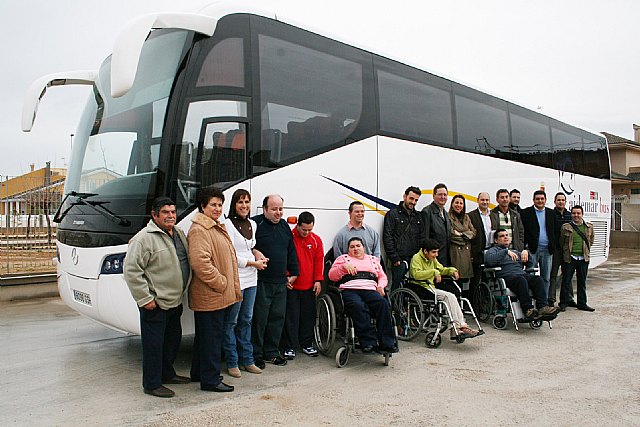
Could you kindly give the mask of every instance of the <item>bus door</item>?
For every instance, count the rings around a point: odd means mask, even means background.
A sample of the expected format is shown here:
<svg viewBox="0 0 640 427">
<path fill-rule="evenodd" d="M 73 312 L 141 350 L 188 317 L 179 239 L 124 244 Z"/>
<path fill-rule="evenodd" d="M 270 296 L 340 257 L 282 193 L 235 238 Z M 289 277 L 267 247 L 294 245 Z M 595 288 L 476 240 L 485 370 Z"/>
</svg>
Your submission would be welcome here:
<svg viewBox="0 0 640 427">
<path fill-rule="evenodd" d="M 247 103 L 243 101 L 219 100 L 196 101 L 189 104 L 182 141 L 178 155 L 179 160 L 177 177 L 175 181 L 175 199 L 179 215 L 194 206 L 196 189 L 202 187 L 215 186 L 223 190 L 247 177 L 247 133 L 248 129 L 247 112 Z"/>
</svg>

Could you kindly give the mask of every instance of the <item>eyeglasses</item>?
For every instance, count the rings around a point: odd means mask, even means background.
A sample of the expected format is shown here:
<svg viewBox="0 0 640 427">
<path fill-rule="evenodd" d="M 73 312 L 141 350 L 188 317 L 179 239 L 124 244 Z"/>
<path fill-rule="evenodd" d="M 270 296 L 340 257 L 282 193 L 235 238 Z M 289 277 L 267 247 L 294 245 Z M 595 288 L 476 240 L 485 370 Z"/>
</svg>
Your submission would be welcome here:
<svg viewBox="0 0 640 427">
<path fill-rule="evenodd" d="M 507 225 L 509 222 L 509 216 L 508 214 L 504 214 L 504 221 Z"/>
</svg>

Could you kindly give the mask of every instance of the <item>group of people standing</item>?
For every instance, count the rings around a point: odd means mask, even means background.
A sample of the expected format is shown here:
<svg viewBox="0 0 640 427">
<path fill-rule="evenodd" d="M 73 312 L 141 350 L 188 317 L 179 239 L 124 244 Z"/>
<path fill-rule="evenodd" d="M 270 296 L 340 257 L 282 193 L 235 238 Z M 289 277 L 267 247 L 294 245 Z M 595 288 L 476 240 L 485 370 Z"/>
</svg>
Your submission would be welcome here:
<svg viewBox="0 0 640 427">
<path fill-rule="evenodd" d="M 283 218 L 284 200 L 280 195 L 267 195 L 262 202 L 263 213 L 250 219 L 251 195 L 244 189 L 234 191 L 226 219 L 223 214 L 224 194 L 217 187 L 200 188 L 196 196 L 197 207 L 188 236 L 176 226 L 176 206 L 170 198 L 162 197 L 153 200 L 150 223 L 131 239 L 124 265 L 124 276 L 140 312 L 144 392 L 157 397 L 172 397 L 175 393 L 164 385 L 199 382 L 202 391 L 233 392 L 233 386 L 225 384 L 220 373 L 223 353 L 229 375 L 238 378 L 245 372 L 259 375 L 268 363 L 281 367 L 295 357 L 298 347 L 308 356 L 318 356 L 313 344 L 313 329 L 315 322 L 315 298 L 321 292 L 324 275 L 324 252 L 322 240 L 312 231 L 316 220 L 310 212 L 301 212 L 293 231 Z M 593 311 L 586 303 L 586 278 L 590 246 L 593 242 L 593 227 L 582 220 L 582 207 L 574 206 L 569 215 L 564 207 L 565 195 L 559 192 L 555 197 L 556 209 L 547 209 L 544 191 L 535 191 L 533 206 L 522 211 L 507 190 L 497 190 L 497 208 L 489 211 L 489 193 L 479 193 L 477 210 L 467 213 L 463 195 L 455 195 L 447 212 L 448 188 L 440 182 L 433 189 L 433 202 L 419 213 L 415 208 L 422 193 L 418 187 L 407 188 L 400 203 L 385 215 L 382 240 L 376 230 L 364 223 L 365 206 L 357 200 L 349 205 L 349 222 L 336 233 L 332 248 L 336 262 L 329 273 L 330 279 L 343 282 L 345 307 L 351 305 L 361 312 L 365 303 L 378 319 L 380 334 L 370 331 L 368 318 L 354 319 L 356 331 L 368 350 L 379 347 L 385 351 L 396 351 L 386 300 L 382 299 L 387 279 L 380 262 L 381 242 L 386 252 L 392 275 L 391 291 L 396 289 L 407 274 L 422 282 L 424 287 L 446 299 L 459 333 L 471 338 L 482 333 L 467 327 L 457 301 L 459 294 L 443 277 L 449 276 L 473 286 L 478 283 L 485 250 L 490 246 L 492 230 L 502 239 L 493 243 L 506 245 L 508 258 L 540 265 L 546 301 L 553 308 L 558 266 L 562 266 L 563 278 L 559 310 L 574 306 L 582 310 Z M 181 339 L 182 296 L 187 288 L 189 306 L 194 313 L 195 331 L 192 365 L 189 377 L 177 375 L 173 367 Z M 573 300 L 571 278 L 578 271 L 578 303 Z M 281 338 L 284 343 L 284 354 L 280 354 Z"/>
<path fill-rule="evenodd" d="M 313 346 L 313 330 L 315 318 L 315 296 L 319 294 L 323 277 L 323 249 L 321 239 L 312 232 L 315 219 L 310 212 L 302 212 L 293 231 L 282 217 L 284 199 L 277 195 L 268 195 L 263 201 L 263 213 L 250 219 L 251 194 L 243 189 L 234 191 L 226 219 L 223 214 L 224 194 L 215 187 L 200 188 L 196 196 L 198 211 L 193 217 L 188 237 L 176 226 L 176 210 L 174 201 L 164 196 L 153 201 L 150 223 L 131 239 L 124 265 L 125 279 L 139 308 L 143 354 L 143 388 L 145 393 L 159 397 L 172 397 L 175 393 L 164 385 L 199 382 L 202 391 L 229 392 L 235 388 L 224 383 L 221 374 L 221 360 L 224 353 L 229 376 L 240 378 L 242 371 L 259 375 L 267 362 L 281 367 L 288 362 L 280 354 L 279 348 L 283 330 L 287 350 L 284 355 L 290 359 L 295 357 L 295 348 L 300 345 L 304 354 L 317 357 L 317 351 Z M 181 339 L 182 296 L 187 288 L 189 306 L 194 313 L 195 331 L 192 365 L 189 377 L 177 375 L 173 367 Z"/>
</svg>

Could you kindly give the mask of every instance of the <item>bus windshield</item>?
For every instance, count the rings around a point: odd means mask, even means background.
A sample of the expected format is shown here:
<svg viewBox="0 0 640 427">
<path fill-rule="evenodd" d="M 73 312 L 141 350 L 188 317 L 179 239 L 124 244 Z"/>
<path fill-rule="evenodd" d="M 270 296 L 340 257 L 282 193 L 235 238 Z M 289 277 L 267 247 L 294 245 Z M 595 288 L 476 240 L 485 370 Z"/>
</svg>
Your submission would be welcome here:
<svg viewBox="0 0 640 427">
<path fill-rule="evenodd" d="M 182 59 L 187 31 L 153 31 L 141 53 L 137 75 L 132 89 L 125 95 L 119 98 L 110 98 L 110 80 L 111 58 L 106 59 L 100 69 L 93 96 L 89 100 L 85 109 L 74 144 L 71 165 L 67 181 L 66 193 L 93 193 L 97 199 L 138 198 L 146 199 L 153 187 L 158 166 L 161 139 L 169 97 L 177 69 Z"/>
</svg>

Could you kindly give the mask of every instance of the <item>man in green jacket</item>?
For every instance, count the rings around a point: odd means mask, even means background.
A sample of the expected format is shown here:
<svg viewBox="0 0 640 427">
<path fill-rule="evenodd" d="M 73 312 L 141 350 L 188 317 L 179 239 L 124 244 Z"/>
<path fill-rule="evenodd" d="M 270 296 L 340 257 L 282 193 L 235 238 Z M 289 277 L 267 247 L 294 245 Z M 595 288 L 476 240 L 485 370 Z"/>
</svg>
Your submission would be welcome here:
<svg viewBox="0 0 640 427">
<path fill-rule="evenodd" d="M 567 307 L 575 307 L 580 310 L 591 312 L 596 310 L 587 304 L 586 281 L 590 256 L 590 249 L 594 241 L 594 233 L 592 225 L 583 220 L 583 208 L 578 205 L 572 207 L 571 212 L 572 222 L 562 225 L 560 239 L 560 245 L 562 249 L 563 258 L 562 271 L 562 281 L 559 306 L 561 311 L 565 311 Z M 573 299 L 572 278 L 577 271 L 577 304 Z"/>
<path fill-rule="evenodd" d="M 152 220 L 130 240 L 127 255 L 124 262 L 124 278 L 140 311 L 141 336 L 143 365 L 143 387 L 146 394 L 158 397 L 172 397 L 176 394 L 162 384 L 180 384 L 190 382 L 190 378 L 177 375 L 173 367 L 182 336 L 182 330 L 180 320 L 183 309 L 182 305 L 183 295 L 191 278 L 191 270 L 188 259 L 187 240 L 183 231 L 175 226 L 176 218 L 176 204 L 168 197 L 159 197 L 153 201 L 151 214 Z"/>
</svg>

